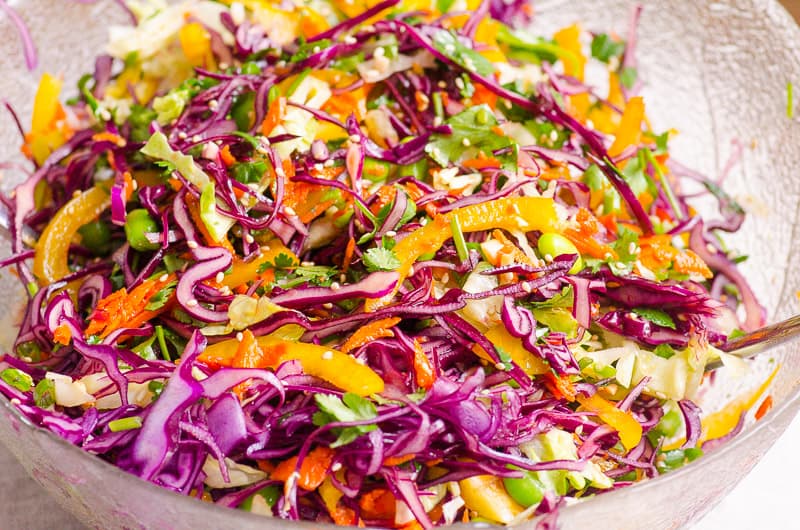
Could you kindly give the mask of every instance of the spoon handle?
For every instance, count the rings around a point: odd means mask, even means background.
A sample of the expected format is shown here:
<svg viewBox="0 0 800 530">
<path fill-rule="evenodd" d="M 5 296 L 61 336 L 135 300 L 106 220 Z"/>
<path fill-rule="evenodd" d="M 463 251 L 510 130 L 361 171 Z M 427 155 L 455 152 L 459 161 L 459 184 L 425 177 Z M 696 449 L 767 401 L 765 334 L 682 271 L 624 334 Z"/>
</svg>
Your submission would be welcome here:
<svg viewBox="0 0 800 530">
<path fill-rule="evenodd" d="M 800 336 L 800 315 L 796 315 L 787 319 L 759 329 L 728 341 L 719 348 L 724 352 L 744 358 L 750 358 L 765 350 L 776 346 Z"/>
</svg>

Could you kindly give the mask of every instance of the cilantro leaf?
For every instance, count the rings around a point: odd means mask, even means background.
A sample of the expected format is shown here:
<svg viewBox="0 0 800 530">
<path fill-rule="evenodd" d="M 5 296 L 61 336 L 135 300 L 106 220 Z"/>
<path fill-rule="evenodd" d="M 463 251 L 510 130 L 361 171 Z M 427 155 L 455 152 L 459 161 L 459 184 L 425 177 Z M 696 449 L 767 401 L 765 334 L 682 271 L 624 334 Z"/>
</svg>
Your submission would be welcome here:
<svg viewBox="0 0 800 530">
<path fill-rule="evenodd" d="M 676 329 L 676 325 L 672 317 L 664 311 L 656 308 L 636 308 L 631 311 L 637 315 L 657 325 L 674 330 Z"/>
<path fill-rule="evenodd" d="M 487 104 L 471 107 L 445 121 L 452 129 L 452 134 L 433 134 L 425 149 L 426 153 L 441 166 L 445 167 L 451 162 L 459 160 L 468 150 L 476 150 L 490 155 L 497 150 L 508 147 L 513 144 L 508 137 L 495 134 L 491 129 L 499 123 Z M 464 142 L 465 138 L 469 142 Z"/>
<path fill-rule="evenodd" d="M 334 422 L 353 422 L 374 419 L 378 414 L 375 406 L 370 400 L 352 393 L 345 393 L 342 398 L 326 394 L 316 394 L 314 398 L 319 410 L 313 417 L 313 423 L 319 427 Z M 376 429 L 376 423 L 332 429 L 338 438 L 330 447 L 334 448 L 349 444 L 360 436 Z"/>
<path fill-rule="evenodd" d="M 296 53 L 290 57 L 290 62 L 293 63 L 300 62 L 317 53 L 330 47 L 332 43 L 329 39 L 323 39 L 309 43 L 305 42 L 301 43 Z"/>
<path fill-rule="evenodd" d="M 177 286 L 177 279 L 165 285 L 162 289 L 153 295 L 149 300 L 145 308 L 147 311 L 154 311 L 162 308 L 168 301 Z"/>
<path fill-rule="evenodd" d="M 237 163 L 231 167 L 231 171 L 235 179 L 240 182 L 245 184 L 254 183 L 259 183 L 268 169 L 267 163 L 259 160 L 259 161 Z"/>
<path fill-rule="evenodd" d="M 612 57 L 619 57 L 625 51 L 625 43 L 623 42 L 613 40 L 608 34 L 602 33 L 594 37 L 591 44 L 591 56 L 605 63 L 608 63 Z"/>
<path fill-rule="evenodd" d="M 438 51 L 467 70 L 485 76 L 491 75 L 494 71 L 492 63 L 476 51 L 469 47 L 460 40 L 455 33 L 442 29 L 436 32 L 433 37 L 433 45 Z"/>
<path fill-rule="evenodd" d="M 668 359 L 675 355 L 675 351 L 673 347 L 666 343 L 664 343 L 657 346 L 653 351 L 654 354 L 658 356 L 663 358 Z"/>
<path fill-rule="evenodd" d="M 401 263 L 393 251 L 382 247 L 375 247 L 366 251 L 363 256 L 363 262 L 369 272 L 384 271 L 388 271 L 395 270 L 400 267 Z"/>
<path fill-rule="evenodd" d="M 639 235 L 631 230 L 624 227 L 619 227 L 618 238 L 612 245 L 619 258 L 608 262 L 609 267 L 614 275 L 620 276 L 630 274 L 638 257 L 638 252 L 637 254 Z"/>
</svg>

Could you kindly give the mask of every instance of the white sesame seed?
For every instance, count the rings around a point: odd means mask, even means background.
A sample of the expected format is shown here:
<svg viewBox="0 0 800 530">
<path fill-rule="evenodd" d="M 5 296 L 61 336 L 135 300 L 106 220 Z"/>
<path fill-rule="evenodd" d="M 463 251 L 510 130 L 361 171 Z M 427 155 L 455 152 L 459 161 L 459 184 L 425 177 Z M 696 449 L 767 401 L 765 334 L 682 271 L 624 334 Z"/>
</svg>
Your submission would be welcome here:
<svg viewBox="0 0 800 530">
<path fill-rule="evenodd" d="M 315 264 L 315 262 L 311 261 L 302 261 L 301 264 L 302 267 L 313 267 Z"/>
<path fill-rule="evenodd" d="M 386 232 L 385 235 L 389 237 L 395 237 L 397 234 L 397 232 L 393 230 L 390 230 Z"/>
<path fill-rule="evenodd" d="M 199 246 L 197 242 L 192 240 L 188 240 L 190 241 L 187 241 L 187 246 L 191 249 L 195 249 Z"/>
<path fill-rule="evenodd" d="M 439 81 L 437 84 L 438 87 L 443 89 L 447 86 L 445 81 Z"/>
<path fill-rule="evenodd" d="M 346 274 L 342 273 L 339 277 L 340 283 L 345 283 L 347 276 L 346 278 Z"/>
<path fill-rule="evenodd" d="M 169 275 L 165 273 L 159 277 L 159 282 L 162 283 L 166 282 L 169 278 Z"/>
<path fill-rule="evenodd" d="M 178 131 L 177 137 L 182 140 L 184 140 L 188 138 L 188 134 L 186 132 L 182 131 L 180 131 L 179 133 Z"/>
<path fill-rule="evenodd" d="M 463 146 L 468 147 L 472 144 L 471 143 L 469 139 L 465 137 L 466 138 L 463 138 L 461 143 L 462 143 Z"/>
<path fill-rule="evenodd" d="M 268 245 L 262 245 L 260 248 L 261 251 L 266 252 L 270 251 L 270 248 L 272 248 Z"/>
<path fill-rule="evenodd" d="M 208 102 L 208 107 L 212 110 L 214 110 L 218 108 L 219 104 L 217 100 L 215 99 L 213 99 Z"/>
<path fill-rule="evenodd" d="M 224 62 L 220 62 L 219 65 L 218 65 L 221 70 L 226 70 L 230 66 L 228 63 Z"/>
<path fill-rule="evenodd" d="M 448 273 L 444 273 L 441 278 L 441 282 L 443 283 L 447 283 L 448 282 L 450 278 Z"/>
<path fill-rule="evenodd" d="M 287 64 L 285 60 L 280 60 L 282 61 L 279 61 L 274 65 L 278 68 L 284 68 Z"/>
<path fill-rule="evenodd" d="M 343 42 L 348 45 L 353 45 L 357 43 L 358 42 L 356 38 L 350 35 L 349 35 L 345 37 Z"/>
<path fill-rule="evenodd" d="M 545 254 L 544 258 L 547 263 L 552 263 L 554 259 L 552 255 L 550 254 Z"/>
<path fill-rule="evenodd" d="M 494 365 L 497 370 L 499 370 L 503 371 L 506 369 L 506 365 L 504 363 L 500 362 L 499 362 Z"/>
<path fill-rule="evenodd" d="M 315 163 L 313 166 L 314 170 L 318 172 L 322 172 L 324 169 L 324 167 L 322 163 Z"/>
<path fill-rule="evenodd" d="M 21 401 L 17 398 L 13 398 L 9 401 L 14 405 L 17 406 L 21 404 Z"/>
<path fill-rule="evenodd" d="M 285 214 L 289 216 L 296 216 L 296 211 L 290 206 L 285 206 L 284 209 Z"/>
<path fill-rule="evenodd" d="M 324 167 L 331 167 L 334 165 L 334 161 L 331 159 L 327 159 L 323 164 Z"/>
<path fill-rule="evenodd" d="M 443 120 L 441 116 L 435 116 L 433 122 L 434 126 L 440 126 L 443 122 Z"/>
<path fill-rule="evenodd" d="M 287 177 L 286 176 L 286 174 L 284 170 L 281 166 L 278 166 L 275 170 L 276 176 L 283 178 Z"/>
<path fill-rule="evenodd" d="M 361 137 L 360 136 L 356 134 L 353 134 L 349 136 L 349 140 L 354 143 L 358 143 L 361 141 Z"/>
<path fill-rule="evenodd" d="M 333 308 L 333 304 L 329 302 L 327 302 L 323 304 L 323 308 L 326 309 L 331 309 Z"/>
<path fill-rule="evenodd" d="M 191 299 L 186 302 L 186 305 L 190 307 L 194 307 L 199 305 L 199 302 L 195 299 Z"/>
<path fill-rule="evenodd" d="M 552 142 L 554 142 L 558 140 L 558 132 L 554 129 L 550 132 L 549 137 Z"/>
<path fill-rule="evenodd" d="M 374 51 L 373 56 L 376 57 L 383 57 L 385 53 L 385 52 L 384 48 L 380 47 L 379 47 Z"/>
<path fill-rule="evenodd" d="M 337 282 L 332 282 L 330 286 L 330 289 L 334 291 L 341 289 L 341 285 Z"/>
<path fill-rule="evenodd" d="M 75 198 L 79 197 L 81 195 L 81 191 L 80 190 L 76 190 L 72 192 L 72 197 Z"/>
<path fill-rule="evenodd" d="M 235 337 L 237 341 L 241 342 L 243 339 L 243 333 L 238 331 Z"/>
<path fill-rule="evenodd" d="M 343 465 L 339 462 L 334 462 L 331 466 L 331 471 L 336 472 L 342 469 Z"/>
<path fill-rule="evenodd" d="M 366 365 L 366 361 L 364 359 L 358 358 L 356 359 L 356 363 L 363 366 L 364 365 Z"/>
<path fill-rule="evenodd" d="M 320 52 L 320 47 L 318 46 L 314 46 L 316 47 L 312 48 L 312 52 L 315 54 Z"/>
<path fill-rule="evenodd" d="M 202 139 L 202 137 L 198 134 L 194 135 L 193 135 L 191 139 L 193 143 L 197 143 L 201 141 Z"/>
<path fill-rule="evenodd" d="M 220 271 L 216 274 L 215 279 L 217 283 L 221 283 L 224 279 L 225 274 L 221 271 Z"/>
<path fill-rule="evenodd" d="M 630 242 L 628 249 L 628 251 L 630 254 L 634 254 L 636 252 L 637 246 L 635 242 Z"/>
<path fill-rule="evenodd" d="M 244 239 L 247 244 L 251 244 L 255 241 L 254 237 L 250 234 L 249 233 L 245 235 Z"/>
<path fill-rule="evenodd" d="M 230 289 L 227 285 L 224 285 L 220 290 L 220 294 L 222 294 L 224 296 L 230 295 L 232 293 Z"/>
<path fill-rule="evenodd" d="M 334 355 L 333 351 L 327 350 L 321 356 L 322 359 L 325 360 L 329 360 L 333 359 Z"/>
<path fill-rule="evenodd" d="M 138 181 L 134 179 L 133 181 L 132 179 L 132 188 L 134 191 L 138 190 L 139 186 L 139 185 Z"/>
<path fill-rule="evenodd" d="M 526 281 L 522 281 L 524 282 L 521 282 L 521 286 L 522 290 L 528 293 L 532 292 L 532 288 L 530 283 Z"/>
<path fill-rule="evenodd" d="M 460 78 L 456 78 L 455 83 L 456 87 L 460 90 L 463 90 L 464 88 L 464 81 Z"/>
</svg>

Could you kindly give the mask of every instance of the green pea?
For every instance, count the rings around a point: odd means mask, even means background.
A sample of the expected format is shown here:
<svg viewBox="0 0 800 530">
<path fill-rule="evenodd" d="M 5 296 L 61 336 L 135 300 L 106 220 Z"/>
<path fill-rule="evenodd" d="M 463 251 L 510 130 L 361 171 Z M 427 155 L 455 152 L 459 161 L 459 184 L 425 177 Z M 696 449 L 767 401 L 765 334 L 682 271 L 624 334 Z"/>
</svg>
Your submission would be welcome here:
<svg viewBox="0 0 800 530">
<path fill-rule="evenodd" d="M 524 476 L 520 478 L 507 478 L 503 479 L 504 485 L 508 493 L 516 502 L 525 507 L 528 507 L 540 503 L 544 494 L 544 485 L 530 472 L 524 472 Z"/>
<path fill-rule="evenodd" d="M 110 229 L 106 223 L 98 220 L 86 224 L 80 227 L 78 231 L 82 239 L 82 245 L 94 254 L 100 256 L 105 255 L 111 250 L 111 233 Z"/>
<path fill-rule="evenodd" d="M 157 233 L 159 229 L 158 225 L 145 209 L 137 209 L 128 213 L 124 227 L 126 237 L 132 248 L 140 252 L 156 250 L 160 247 L 160 243 L 151 243 L 146 237 L 145 233 Z"/>
<path fill-rule="evenodd" d="M 238 130 L 243 131 L 249 131 L 254 124 L 255 116 L 255 110 L 254 106 L 255 100 L 255 92 L 248 92 L 238 96 L 232 104 L 230 114 L 236 124 Z"/>
<path fill-rule="evenodd" d="M 581 271 L 584 266 L 583 260 L 574 244 L 567 238 L 557 233 L 545 233 L 539 238 L 538 245 L 538 249 L 542 256 L 549 255 L 553 257 L 568 254 L 577 254 L 577 259 L 575 263 L 569 271 L 570 274 L 575 274 Z"/>
<path fill-rule="evenodd" d="M 247 511 L 251 511 L 253 502 L 255 496 L 261 496 L 269 506 L 273 506 L 277 500 L 280 494 L 280 492 L 277 486 L 268 486 L 256 492 L 248 497 L 239 505 L 239 509 Z"/>
</svg>

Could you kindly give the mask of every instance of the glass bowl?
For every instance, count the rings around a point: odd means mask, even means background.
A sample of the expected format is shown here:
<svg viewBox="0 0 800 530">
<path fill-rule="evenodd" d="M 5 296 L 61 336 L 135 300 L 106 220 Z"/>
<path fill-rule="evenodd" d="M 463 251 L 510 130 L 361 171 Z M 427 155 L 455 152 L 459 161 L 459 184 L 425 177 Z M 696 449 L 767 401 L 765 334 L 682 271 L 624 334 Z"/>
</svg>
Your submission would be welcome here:
<svg viewBox="0 0 800 530">
<path fill-rule="evenodd" d="M 800 72 L 800 29 L 777 2 L 765 0 L 728 0 L 710 3 L 684 0 L 667 2 L 644 1 L 637 50 L 649 114 L 656 131 L 672 127 L 680 131 L 672 143 L 679 160 L 709 175 L 719 175 L 731 157 L 741 151 L 740 160 L 727 177 L 726 188 L 751 212 L 742 231 L 727 242 L 750 255 L 743 269 L 774 321 L 798 311 L 796 293 L 800 286 L 800 245 L 795 235 L 800 197 L 800 181 L 793 173 L 800 163 L 800 123 L 787 115 L 787 86 L 792 72 Z M 769 391 L 775 403 L 771 411 L 730 443 L 676 472 L 629 488 L 600 495 L 560 510 L 561 529 L 591 528 L 598 524 L 615 529 L 665 529 L 686 526 L 711 509 L 753 466 L 786 428 L 799 408 L 800 363 L 782 362 L 799 347 L 793 344 L 760 357 L 745 378 L 719 372 L 714 387 L 702 398 L 706 413 L 761 383 L 777 362 L 783 364 Z M 0 400 L 0 440 L 55 500 L 91 528 L 105 529 L 259 529 L 320 528 L 326 525 L 272 520 L 238 511 L 224 509 L 181 496 L 142 481 L 27 423 L 6 400 Z M 0 96 L 11 102 L 26 122 L 40 72 L 63 73 L 68 91 L 93 64 L 93 56 L 102 49 L 109 24 L 125 22 L 125 16 L 114 2 L 81 3 L 39 0 L 12 3 L 29 24 L 39 49 L 40 63 L 34 75 L 25 70 L 19 45 L 7 16 L 0 20 L 0 30 L 7 36 L 0 41 Z M 553 0 L 536 2 L 536 24 L 548 30 L 581 20 L 588 29 L 626 33 L 632 2 L 619 0 Z M 0 276 L 0 289 L 8 294 L 0 301 L 4 352 L 11 339 L 23 293 L 7 269 Z M 0 131 L 0 161 L 18 158 L 19 135 L 7 115 Z M 22 176 L 8 169 L 0 184 L 7 191 Z M 8 241 L 1 242 L 0 255 L 9 255 Z"/>
</svg>

